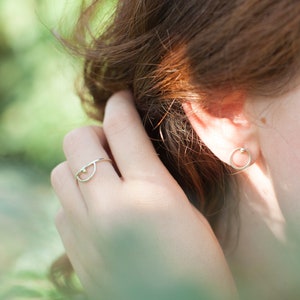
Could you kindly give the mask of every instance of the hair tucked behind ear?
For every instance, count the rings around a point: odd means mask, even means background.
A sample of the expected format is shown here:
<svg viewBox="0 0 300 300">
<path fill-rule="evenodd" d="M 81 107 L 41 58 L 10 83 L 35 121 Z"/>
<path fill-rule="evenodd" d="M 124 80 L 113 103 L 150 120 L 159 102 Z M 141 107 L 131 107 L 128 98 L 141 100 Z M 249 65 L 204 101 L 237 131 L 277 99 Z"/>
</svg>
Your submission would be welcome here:
<svg viewBox="0 0 300 300">
<path fill-rule="evenodd" d="M 290 79 L 294 77 L 299 66 L 300 40 L 300 2 L 296 0 L 142 0 L 118 0 L 113 16 L 105 28 L 97 28 L 95 20 L 105 2 L 95 0 L 82 13 L 76 28 L 76 42 L 69 42 L 76 53 L 83 55 L 85 60 L 84 71 L 84 82 L 85 90 L 82 94 L 82 99 L 87 111 L 94 118 L 102 120 L 104 107 L 109 96 L 115 92 L 124 89 L 130 89 L 146 129 L 161 159 L 185 191 L 194 205 L 206 216 L 213 228 L 220 211 L 224 206 L 224 197 L 231 185 L 232 177 L 228 176 L 227 167 L 211 153 L 192 129 L 182 109 L 182 101 L 198 101 L 204 108 L 208 108 L 212 102 L 216 105 L 216 95 L 223 95 L 237 90 L 247 94 L 273 95 L 283 91 Z"/>
</svg>

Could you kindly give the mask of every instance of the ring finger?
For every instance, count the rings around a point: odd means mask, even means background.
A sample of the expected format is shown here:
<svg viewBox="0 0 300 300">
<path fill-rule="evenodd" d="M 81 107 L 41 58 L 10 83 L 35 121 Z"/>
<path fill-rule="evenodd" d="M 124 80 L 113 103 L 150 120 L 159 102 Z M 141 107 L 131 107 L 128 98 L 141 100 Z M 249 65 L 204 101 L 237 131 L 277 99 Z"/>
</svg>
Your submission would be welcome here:
<svg viewBox="0 0 300 300">
<path fill-rule="evenodd" d="M 120 180 L 118 175 L 112 164 L 109 160 L 109 157 L 105 148 L 107 145 L 105 137 L 102 128 L 89 126 L 73 130 L 65 137 L 64 144 L 64 151 L 70 168 L 74 176 L 74 180 L 77 180 L 81 192 L 86 201 L 87 206 L 95 204 L 95 196 L 99 196 L 99 190 L 103 196 L 106 189 L 111 190 Z M 77 174 L 79 178 L 75 178 Z M 78 180 L 79 179 L 83 179 L 83 181 Z"/>
</svg>

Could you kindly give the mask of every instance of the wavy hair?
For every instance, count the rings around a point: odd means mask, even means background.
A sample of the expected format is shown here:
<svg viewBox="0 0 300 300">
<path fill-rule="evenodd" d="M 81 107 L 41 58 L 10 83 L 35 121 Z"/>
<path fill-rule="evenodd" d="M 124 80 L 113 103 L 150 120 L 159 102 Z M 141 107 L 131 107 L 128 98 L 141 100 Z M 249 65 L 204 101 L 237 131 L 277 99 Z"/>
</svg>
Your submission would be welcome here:
<svg viewBox="0 0 300 300">
<path fill-rule="evenodd" d="M 197 101 L 204 109 L 217 104 L 217 100 L 234 91 L 242 91 L 246 94 L 275 95 L 284 92 L 289 82 L 297 75 L 299 65 L 300 43 L 300 1 L 296 0 L 141 0 L 118 0 L 111 16 L 105 26 L 97 27 L 97 18 L 105 5 L 104 1 L 96 0 L 84 8 L 78 21 L 73 41 L 67 43 L 74 53 L 84 56 L 84 90 L 81 94 L 82 101 L 89 115 L 101 121 L 106 101 L 114 92 L 124 89 L 131 90 L 146 130 L 163 162 L 185 191 L 193 205 L 201 211 L 211 224 L 213 228 L 220 212 L 226 205 L 224 196 L 232 185 L 233 179 L 227 166 L 214 156 L 202 142 L 190 125 L 182 108 L 182 101 Z"/>
</svg>

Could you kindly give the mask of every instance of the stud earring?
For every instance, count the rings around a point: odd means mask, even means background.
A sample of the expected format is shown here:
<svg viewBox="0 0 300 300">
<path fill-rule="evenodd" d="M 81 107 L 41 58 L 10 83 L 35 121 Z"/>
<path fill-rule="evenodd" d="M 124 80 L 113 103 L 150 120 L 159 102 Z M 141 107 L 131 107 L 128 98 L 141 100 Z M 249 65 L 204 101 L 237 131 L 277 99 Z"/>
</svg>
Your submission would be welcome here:
<svg viewBox="0 0 300 300">
<path fill-rule="evenodd" d="M 242 148 L 237 148 L 232 151 L 230 155 L 230 166 L 234 169 L 238 171 L 242 171 L 249 167 L 252 161 L 252 157 L 250 152 L 246 148 L 240 147 Z M 235 156 L 239 154 L 248 156 L 247 157 L 247 159 L 246 159 L 244 164 L 240 165 L 236 164 L 234 161 Z"/>
</svg>

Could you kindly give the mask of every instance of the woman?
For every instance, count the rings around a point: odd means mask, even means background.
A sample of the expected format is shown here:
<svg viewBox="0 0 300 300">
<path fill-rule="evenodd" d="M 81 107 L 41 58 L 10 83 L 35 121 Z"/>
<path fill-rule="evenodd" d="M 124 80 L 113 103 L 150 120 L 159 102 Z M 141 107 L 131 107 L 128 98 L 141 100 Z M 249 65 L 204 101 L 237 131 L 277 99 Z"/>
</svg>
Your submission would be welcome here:
<svg viewBox="0 0 300 300">
<path fill-rule="evenodd" d="M 235 286 L 243 291 L 243 283 L 251 283 L 251 299 L 277 299 L 298 294 L 291 278 L 287 279 L 287 261 L 282 259 L 281 253 L 292 253 L 286 223 L 299 226 L 300 209 L 298 176 L 300 172 L 299 136 L 300 130 L 299 111 L 300 1 L 292 0 L 197 1 L 120 0 L 110 23 L 100 35 L 86 38 L 91 44 L 78 46 L 77 50 L 84 49 L 85 62 L 84 77 L 89 94 L 88 111 L 94 117 L 103 121 L 102 127 L 88 127 L 74 130 L 65 137 L 64 146 L 67 161 L 58 166 L 52 173 L 52 184 L 62 204 L 62 209 L 57 218 L 57 225 L 68 256 L 84 287 L 92 298 L 97 298 L 113 270 L 107 267 L 105 244 L 125 228 L 138 231 L 131 250 L 145 242 L 152 246 L 143 255 L 151 257 L 154 245 L 160 248 L 158 256 L 164 258 L 162 272 L 170 268 L 168 276 L 189 278 L 219 299 L 233 299 L 236 295 Z M 81 38 L 84 31 L 90 34 L 90 22 L 102 1 L 95 1 L 82 14 L 77 32 Z M 120 260 L 127 258 L 125 252 L 117 254 Z"/>
</svg>

